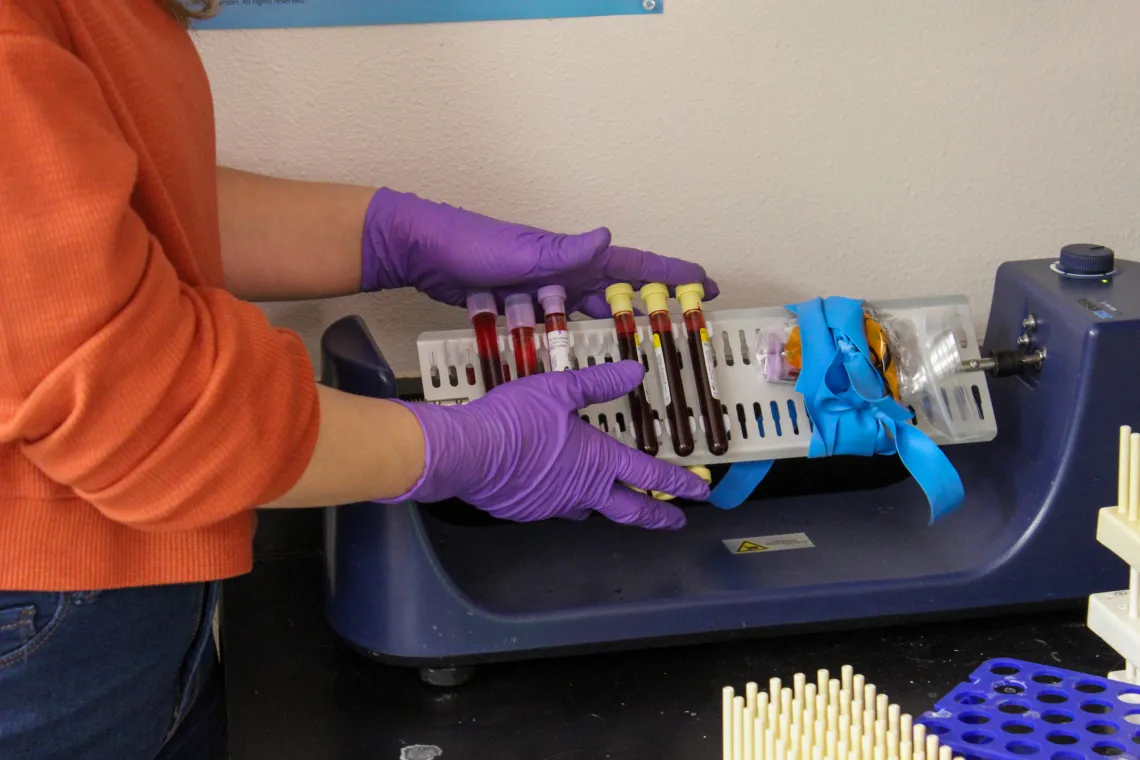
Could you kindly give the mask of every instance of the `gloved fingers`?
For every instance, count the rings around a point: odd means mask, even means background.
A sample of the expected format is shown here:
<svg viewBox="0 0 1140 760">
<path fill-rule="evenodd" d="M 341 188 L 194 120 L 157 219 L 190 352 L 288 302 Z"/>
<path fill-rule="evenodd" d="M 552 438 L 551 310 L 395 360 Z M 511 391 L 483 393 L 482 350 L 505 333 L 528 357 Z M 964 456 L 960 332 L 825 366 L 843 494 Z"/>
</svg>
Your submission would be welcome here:
<svg viewBox="0 0 1140 760">
<path fill-rule="evenodd" d="M 686 525 L 686 517 L 679 508 L 654 499 L 648 495 L 636 492 L 619 483 L 614 484 L 608 496 L 596 511 L 616 523 L 657 530 L 678 530 Z"/>
<path fill-rule="evenodd" d="M 592 514 L 593 510 L 584 508 L 577 508 L 573 509 L 569 509 L 559 515 L 559 519 L 566 519 L 574 521 L 584 521 Z"/>
<path fill-rule="evenodd" d="M 581 312 L 594 319 L 604 319 L 612 316 L 612 312 L 608 303 L 603 293 L 594 293 L 584 297 L 580 302 L 570 308 L 570 311 L 576 311 Z M 642 316 L 644 311 L 636 306 L 633 311 L 636 316 Z"/>
<path fill-rule="evenodd" d="M 603 259 L 605 277 L 617 282 L 629 282 L 636 288 L 645 283 L 656 282 L 672 286 L 699 283 L 704 284 L 705 300 L 710 300 L 719 295 L 719 289 L 716 283 L 708 277 L 702 267 L 694 263 L 675 258 L 663 256 L 647 251 L 617 246 L 611 246 L 605 253 Z"/>
<path fill-rule="evenodd" d="M 604 319 L 611 316 L 611 310 L 607 301 L 603 293 L 595 293 L 585 297 L 573 310 L 578 311 L 594 319 Z"/>
<path fill-rule="evenodd" d="M 644 367 L 638 361 L 619 361 L 579 369 L 547 374 L 542 376 L 556 399 L 562 402 L 571 410 L 579 410 L 591 405 L 615 400 L 627 394 L 641 382 L 644 376 Z M 598 431 L 594 431 L 616 445 L 622 445 Z"/>
<path fill-rule="evenodd" d="M 620 443 L 606 436 L 607 440 L 612 446 L 607 453 L 614 469 L 616 479 L 624 483 L 649 491 L 655 491 L 676 497 L 697 501 L 707 500 L 709 493 L 709 486 L 701 477 L 684 468 L 667 462 Z"/>
<path fill-rule="evenodd" d="M 589 232 L 575 235 L 552 235 L 538 249 L 538 258 L 533 275 L 528 275 L 527 279 L 534 280 L 572 273 L 594 261 L 609 248 L 611 237 L 610 231 L 603 227 Z"/>
<path fill-rule="evenodd" d="M 703 283 L 705 294 L 705 296 L 703 300 L 708 301 L 715 299 L 720 295 L 719 284 L 713 279 L 706 276 Z"/>
</svg>

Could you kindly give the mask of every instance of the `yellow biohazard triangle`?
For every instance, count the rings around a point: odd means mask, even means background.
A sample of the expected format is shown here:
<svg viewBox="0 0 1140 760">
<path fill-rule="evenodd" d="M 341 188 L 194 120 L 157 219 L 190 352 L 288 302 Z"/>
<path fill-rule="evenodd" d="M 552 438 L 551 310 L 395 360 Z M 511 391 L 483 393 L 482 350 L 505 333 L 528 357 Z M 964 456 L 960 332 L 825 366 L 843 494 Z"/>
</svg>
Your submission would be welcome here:
<svg viewBox="0 0 1140 760">
<path fill-rule="evenodd" d="M 767 547 L 746 540 L 741 543 L 736 552 L 737 553 L 749 553 L 763 551 L 767 550 Z"/>
</svg>

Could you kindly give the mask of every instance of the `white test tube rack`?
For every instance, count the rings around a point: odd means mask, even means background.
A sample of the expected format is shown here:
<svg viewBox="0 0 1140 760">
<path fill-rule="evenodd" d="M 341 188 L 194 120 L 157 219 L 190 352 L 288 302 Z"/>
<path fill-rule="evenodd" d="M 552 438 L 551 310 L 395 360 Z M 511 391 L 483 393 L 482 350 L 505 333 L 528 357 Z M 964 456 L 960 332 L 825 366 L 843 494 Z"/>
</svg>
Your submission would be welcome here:
<svg viewBox="0 0 1140 760">
<path fill-rule="evenodd" d="M 641 344 L 640 358 L 646 369 L 644 388 L 657 425 L 658 458 L 679 465 L 711 465 L 745 461 L 807 457 L 813 433 L 803 400 L 793 384 L 765 382 L 756 354 L 764 333 L 784 330 L 791 316 L 783 306 L 704 312 L 712 342 L 714 369 L 729 438 L 729 452 L 714 456 L 707 446 L 694 377 L 691 369 L 682 313 L 671 313 L 674 336 L 681 354 L 682 382 L 688 404 L 688 420 L 696 446 L 691 456 L 677 456 L 670 444 L 667 413 L 656 363 L 643 353 L 653 344 L 647 317 L 636 317 Z M 417 343 L 425 401 L 440 404 L 464 403 L 481 397 L 485 391 L 480 374 L 476 371 L 477 353 L 471 329 L 421 333 Z M 916 405 L 916 425 L 938 445 L 991 441 L 997 436 L 997 427 L 986 377 L 975 373 L 959 373 L 940 379 L 930 397 L 954 422 L 955 434 L 952 438 L 935 424 L 932 413 Z M 950 324 L 958 324 L 962 334 L 961 359 L 978 359 L 981 354 L 968 301 L 963 295 L 882 301 L 871 304 L 878 312 L 913 323 L 919 340 L 926 341 Z M 572 362 L 582 368 L 619 357 L 613 319 L 587 319 L 568 322 Z M 580 410 L 585 421 L 620 441 L 635 446 L 628 401 L 624 397 Z M 500 354 L 512 377 L 518 377 L 507 333 L 500 321 L 498 332 Z M 539 358 L 549 367 L 544 327 L 537 325 L 534 335 Z"/>
<path fill-rule="evenodd" d="M 1120 655 L 1126 664 L 1124 670 L 1109 672 L 1108 678 L 1133 684 L 1140 684 L 1140 608 L 1140 475 L 1140 433 L 1134 433 L 1129 426 L 1121 426 L 1119 433 L 1118 486 L 1116 506 L 1101 508 L 1098 517 L 1097 540 L 1129 565 L 1129 587 L 1125 590 L 1102 592 L 1089 596 L 1087 627 Z"/>
<path fill-rule="evenodd" d="M 818 670 L 814 682 L 809 682 L 804 673 L 796 673 L 790 685 L 783 684 L 779 678 L 770 678 L 765 691 L 755 682 L 746 683 L 742 696 L 730 685 L 722 689 L 723 760 L 962 760 L 951 747 L 943 744 L 889 698 L 849 665 L 843 665 L 839 678 L 833 678 L 827 669 Z"/>
</svg>

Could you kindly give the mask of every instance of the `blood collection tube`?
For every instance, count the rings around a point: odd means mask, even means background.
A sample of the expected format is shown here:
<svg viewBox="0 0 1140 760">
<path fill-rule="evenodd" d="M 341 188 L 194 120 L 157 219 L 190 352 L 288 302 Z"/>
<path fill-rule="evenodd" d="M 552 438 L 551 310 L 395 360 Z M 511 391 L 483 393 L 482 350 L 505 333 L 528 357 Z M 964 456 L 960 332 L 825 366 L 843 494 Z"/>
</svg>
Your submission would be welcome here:
<svg viewBox="0 0 1140 760">
<path fill-rule="evenodd" d="M 517 294 L 506 297 L 505 302 L 506 321 L 515 359 L 517 377 L 521 378 L 536 374 L 538 372 L 534 333 L 536 321 L 532 299 L 528 294 Z"/>
<path fill-rule="evenodd" d="M 707 485 L 711 486 L 712 482 L 712 477 L 711 472 L 707 467 L 691 465 L 685 467 L 691 472 L 699 476 Z M 655 499 L 661 501 L 670 501 L 675 499 L 675 496 L 656 491 L 653 491 L 649 494 Z M 643 493 L 645 492 L 640 489 L 633 489 Z"/>
<path fill-rule="evenodd" d="M 620 360 L 639 361 L 639 343 L 636 326 L 633 315 L 633 289 L 629 284 L 619 283 L 606 288 L 606 298 L 614 318 Z M 647 400 L 643 385 L 639 383 L 628 395 L 631 420 L 636 442 L 636 447 L 644 453 L 655 456 L 659 450 L 652 412 Z"/>
<path fill-rule="evenodd" d="M 707 326 L 703 314 L 701 301 L 704 297 L 704 287 L 699 283 L 676 287 L 676 296 L 682 307 L 686 330 L 691 364 L 695 377 L 701 412 L 705 425 L 706 441 L 710 452 L 715 455 L 723 455 L 728 449 L 728 443 L 713 361 Z"/>
<path fill-rule="evenodd" d="M 688 409 L 681 377 L 679 358 L 673 335 L 672 322 L 668 309 L 668 288 L 661 283 L 650 283 L 641 288 L 641 295 L 649 315 L 658 370 L 675 453 L 679 456 L 688 456 L 694 451 L 694 443 L 688 417 Z"/>
<path fill-rule="evenodd" d="M 499 350 L 497 327 L 498 311 L 494 295 L 487 292 L 476 292 L 468 295 L 467 304 L 470 319 L 475 333 L 477 354 L 485 393 L 504 382 L 502 369 L 503 365 Z"/>
<path fill-rule="evenodd" d="M 572 369 L 569 335 L 565 310 L 566 293 L 562 286 L 552 285 L 539 289 L 537 296 L 545 314 L 545 332 L 551 371 L 563 371 Z"/>
</svg>

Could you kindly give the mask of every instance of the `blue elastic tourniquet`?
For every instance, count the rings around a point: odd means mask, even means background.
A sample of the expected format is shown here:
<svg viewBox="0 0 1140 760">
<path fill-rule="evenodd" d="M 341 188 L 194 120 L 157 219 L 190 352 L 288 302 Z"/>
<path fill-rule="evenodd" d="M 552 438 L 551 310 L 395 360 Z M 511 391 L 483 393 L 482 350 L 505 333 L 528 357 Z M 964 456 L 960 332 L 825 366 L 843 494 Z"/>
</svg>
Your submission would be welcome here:
<svg viewBox="0 0 1140 760">
<path fill-rule="evenodd" d="M 930 523 L 959 507 L 965 495 L 959 475 L 944 454 L 922 431 L 910 424 L 911 413 L 888 395 L 883 379 L 870 360 L 871 353 L 866 339 L 862 301 L 839 297 L 811 300 L 788 308 L 798 317 L 803 365 L 795 388 L 801 394 L 814 427 L 808 455 L 812 458 L 835 455 L 888 455 L 896 453 L 926 494 L 931 510 Z M 771 462 L 735 463 L 710 496 L 710 502 L 721 508 L 732 508 L 742 503 L 770 469 Z"/>
<path fill-rule="evenodd" d="M 721 509 L 732 509 L 743 503 L 765 477 L 772 466 L 774 460 L 762 460 L 736 463 L 731 465 L 719 483 L 710 492 L 708 502 Z"/>
</svg>

